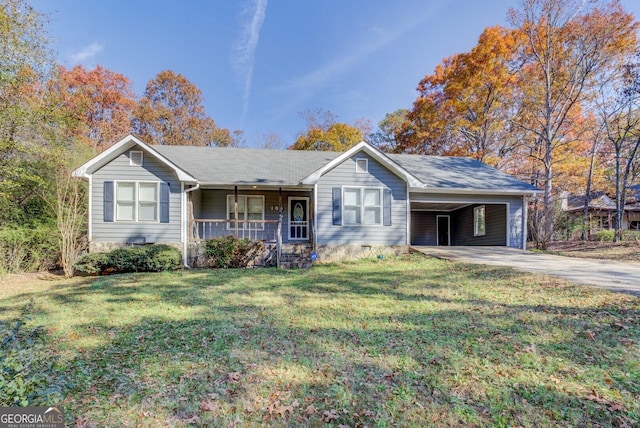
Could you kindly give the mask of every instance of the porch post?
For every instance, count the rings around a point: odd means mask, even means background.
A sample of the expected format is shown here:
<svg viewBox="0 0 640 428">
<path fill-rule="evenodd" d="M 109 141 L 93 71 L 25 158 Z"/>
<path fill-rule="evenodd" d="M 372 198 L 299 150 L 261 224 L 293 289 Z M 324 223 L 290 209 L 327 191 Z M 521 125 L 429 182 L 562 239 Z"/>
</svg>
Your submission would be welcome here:
<svg viewBox="0 0 640 428">
<path fill-rule="evenodd" d="M 236 239 L 238 236 L 238 188 L 236 185 L 234 188 L 234 208 L 235 228 L 235 233 Z"/>
<path fill-rule="evenodd" d="M 276 239 L 277 267 L 280 268 L 281 264 L 281 254 L 282 232 L 283 208 L 282 188 L 280 186 L 279 191 L 279 205 L 278 209 L 279 213 L 279 221 L 276 233 L 277 234 Z"/>
</svg>

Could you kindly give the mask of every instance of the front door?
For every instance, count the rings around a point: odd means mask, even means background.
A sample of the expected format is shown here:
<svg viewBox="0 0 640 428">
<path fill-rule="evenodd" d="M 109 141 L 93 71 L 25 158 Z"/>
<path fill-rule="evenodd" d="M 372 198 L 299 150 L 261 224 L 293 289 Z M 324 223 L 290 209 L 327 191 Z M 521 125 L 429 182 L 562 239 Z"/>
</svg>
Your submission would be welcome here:
<svg viewBox="0 0 640 428">
<path fill-rule="evenodd" d="M 309 240 L 309 214 L 308 210 L 309 202 L 309 198 L 291 197 L 289 199 L 288 215 L 289 223 L 289 240 Z"/>
<path fill-rule="evenodd" d="M 450 246 L 450 216 L 446 215 L 437 215 L 437 246 Z"/>
</svg>

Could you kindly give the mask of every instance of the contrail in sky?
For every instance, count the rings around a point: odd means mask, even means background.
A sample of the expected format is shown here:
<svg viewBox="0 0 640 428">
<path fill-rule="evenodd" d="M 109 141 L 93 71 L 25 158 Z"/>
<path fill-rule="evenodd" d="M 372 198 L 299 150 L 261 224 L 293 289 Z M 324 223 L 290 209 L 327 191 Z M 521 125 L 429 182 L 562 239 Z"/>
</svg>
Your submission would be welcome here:
<svg viewBox="0 0 640 428">
<path fill-rule="evenodd" d="M 241 37 L 236 49 L 236 55 L 233 60 L 237 75 L 243 86 L 243 108 L 241 118 L 241 126 L 244 121 L 248 111 L 254 63 L 254 55 L 259 40 L 260 32 L 266 14 L 267 0 L 254 0 L 252 7 L 247 10 L 248 19 L 244 22 Z"/>
</svg>

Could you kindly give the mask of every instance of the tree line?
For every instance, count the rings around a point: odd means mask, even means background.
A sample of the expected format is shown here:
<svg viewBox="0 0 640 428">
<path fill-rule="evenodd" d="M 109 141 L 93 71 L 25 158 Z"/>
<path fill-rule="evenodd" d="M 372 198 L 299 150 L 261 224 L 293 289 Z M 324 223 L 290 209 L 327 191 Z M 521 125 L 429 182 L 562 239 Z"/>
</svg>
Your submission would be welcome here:
<svg viewBox="0 0 640 428">
<path fill-rule="evenodd" d="M 557 199 L 561 193 L 587 194 L 594 189 L 612 192 L 619 207 L 617 227 L 622 225 L 622 211 L 629 186 L 638 182 L 637 151 L 640 146 L 638 21 L 618 1 L 524 0 L 508 13 L 509 27 L 495 26 L 484 29 L 472 50 L 446 58 L 419 82 L 414 105 L 388 113 L 375 130 L 365 118 L 350 124 L 339 122 L 333 112 L 306 109 L 302 114 L 307 127 L 288 145 L 276 133 L 261 136 L 265 148 L 343 151 L 365 138 L 385 152 L 470 156 L 538 186 L 544 193 L 533 199 L 529 217 L 532 238 L 543 249 L 552 238 L 557 216 Z M 202 92 L 181 74 L 166 69 L 149 81 L 142 96 L 137 96 L 128 77 L 100 66 L 89 70 L 79 65 L 69 69 L 57 64 L 47 38 L 47 17 L 31 7 L 26 0 L 5 0 L 0 7 L 0 257 L 0 271 L 33 270 L 68 264 L 85 246 L 86 189 L 81 181 L 70 179 L 70 170 L 132 132 L 151 144 L 180 144 L 206 146 L 239 146 L 245 144 L 243 132 L 221 128 L 204 112 Z"/>
</svg>

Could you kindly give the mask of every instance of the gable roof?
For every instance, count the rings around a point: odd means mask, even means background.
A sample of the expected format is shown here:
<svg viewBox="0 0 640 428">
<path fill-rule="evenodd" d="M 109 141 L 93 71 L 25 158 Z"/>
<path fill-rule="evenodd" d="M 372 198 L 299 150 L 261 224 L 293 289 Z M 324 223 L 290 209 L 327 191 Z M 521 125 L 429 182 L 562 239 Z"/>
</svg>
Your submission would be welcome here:
<svg viewBox="0 0 640 428">
<path fill-rule="evenodd" d="M 137 145 L 150 153 L 175 171 L 181 181 L 208 186 L 288 186 L 313 185 L 324 174 L 351 157 L 361 152 L 365 153 L 408 183 L 412 191 L 460 193 L 482 192 L 512 194 L 527 194 L 540 192 L 537 188 L 473 159 L 455 157 L 385 154 L 363 141 L 346 152 L 327 152 L 216 147 L 178 146 L 151 146 L 130 135 L 75 170 L 72 174 L 77 177 L 87 177 L 117 156 Z"/>
<path fill-rule="evenodd" d="M 400 177 L 412 187 L 419 187 L 423 185 L 416 177 L 406 170 L 399 164 L 393 161 L 383 153 L 363 141 L 346 151 L 340 154 L 330 162 L 303 178 L 302 182 L 306 184 L 315 184 L 322 175 L 356 154 L 360 152 L 364 152 L 379 162 L 391 171 Z"/>
<path fill-rule="evenodd" d="M 76 169 L 72 172 L 72 176 L 88 178 L 94 172 L 102 167 L 121 154 L 134 147 L 137 146 L 154 155 L 160 161 L 166 165 L 176 173 L 180 181 L 191 182 L 196 183 L 197 179 L 185 171 L 176 166 L 173 162 L 159 153 L 154 148 L 157 146 L 151 146 L 146 144 L 138 138 L 131 134 L 118 142 Z"/>
</svg>

